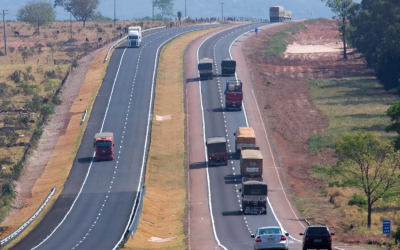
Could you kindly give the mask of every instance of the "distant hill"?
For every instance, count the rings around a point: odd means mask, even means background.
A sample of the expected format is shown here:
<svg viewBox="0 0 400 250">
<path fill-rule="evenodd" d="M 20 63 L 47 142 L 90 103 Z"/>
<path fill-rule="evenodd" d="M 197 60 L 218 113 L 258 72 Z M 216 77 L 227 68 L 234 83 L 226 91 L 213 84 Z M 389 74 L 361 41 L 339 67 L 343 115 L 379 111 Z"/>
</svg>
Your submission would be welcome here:
<svg viewBox="0 0 400 250">
<path fill-rule="evenodd" d="M 331 18 L 333 15 L 321 0 L 186 0 L 187 6 L 187 15 L 191 17 L 221 17 L 221 6 L 218 2 L 225 2 L 224 7 L 224 16 L 265 18 L 269 18 L 269 6 L 281 5 L 287 10 L 292 10 L 293 19 L 299 19 L 310 18 L 312 12 L 312 18 L 324 17 L 325 18 Z M 117 0 L 117 18 L 121 20 L 151 16 L 152 12 L 151 4 L 151 0 Z M 1 8 L 8 9 L 9 13 L 7 19 L 15 20 L 18 9 L 22 7 L 29 0 L 1 0 Z M 114 0 L 101 0 L 101 4 L 99 10 L 105 16 L 113 18 L 114 14 Z M 61 20 L 65 20 L 69 19 L 69 14 L 65 12 L 62 8 L 56 7 L 57 19 Z M 174 13 L 181 10 L 184 15 L 184 10 L 185 0 L 175 0 L 174 5 Z M 355 0 L 356 3 L 362 0 Z M 54 2 L 49 0 L 50 3 Z"/>
</svg>

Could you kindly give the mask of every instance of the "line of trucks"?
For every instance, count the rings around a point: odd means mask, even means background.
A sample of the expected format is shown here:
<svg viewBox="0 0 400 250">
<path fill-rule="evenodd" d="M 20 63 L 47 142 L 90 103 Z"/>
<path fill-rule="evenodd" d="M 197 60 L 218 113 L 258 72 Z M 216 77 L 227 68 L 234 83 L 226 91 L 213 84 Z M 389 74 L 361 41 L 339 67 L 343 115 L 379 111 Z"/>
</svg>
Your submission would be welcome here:
<svg viewBox="0 0 400 250">
<path fill-rule="evenodd" d="M 292 11 L 285 11 L 283 6 L 274 6 L 270 7 L 270 22 L 283 22 L 286 20 L 291 20 L 292 18 Z"/>
<path fill-rule="evenodd" d="M 253 128 L 249 127 L 239 127 L 234 134 L 235 138 L 235 153 L 240 162 L 240 175 L 242 187 L 239 191 L 241 191 L 241 205 L 243 214 L 267 214 L 267 206 L 268 186 L 264 181 L 262 176 L 263 172 L 263 157 L 259 147 L 256 144 L 256 137 Z M 229 157 L 228 158 L 227 139 L 221 136 L 219 137 L 208 137 L 206 143 L 207 149 L 208 161 L 210 166 L 227 165 Z"/>
<path fill-rule="evenodd" d="M 242 187 L 241 190 L 241 203 L 243 214 L 267 214 L 267 204 L 268 186 L 264 181 L 262 177 L 263 169 L 263 157 L 259 147 L 256 144 L 256 137 L 253 128 L 249 127 L 239 127 L 234 134 L 235 138 L 235 153 L 236 157 L 240 162 L 240 175 Z M 229 157 L 226 137 L 221 136 L 207 138 L 206 143 L 208 162 L 210 166 L 219 165 L 227 165 Z M 243 98 L 242 85 L 242 80 L 227 80 L 224 93 L 225 97 L 225 110 L 241 110 Z M 198 64 L 198 68 L 200 80 L 204 80 L 213 79 L 213 60 L 208 58 L 202 58 Z M 228 58 L 221 61 L 221 76 L 234 76 L 236 72 L 236 61 Z"/>
</svg>

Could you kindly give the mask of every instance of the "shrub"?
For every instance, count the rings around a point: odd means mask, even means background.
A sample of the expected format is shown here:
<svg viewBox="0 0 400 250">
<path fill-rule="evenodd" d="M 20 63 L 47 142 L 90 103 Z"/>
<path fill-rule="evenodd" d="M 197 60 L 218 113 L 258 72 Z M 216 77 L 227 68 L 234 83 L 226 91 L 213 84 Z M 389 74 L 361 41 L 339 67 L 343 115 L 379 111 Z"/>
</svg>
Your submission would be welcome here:
<svg viewBox="0 0 400 250">
<path fill-rule="evenodd" d="M 0 97 L 3 97 L 7 95 L 8 94 L 9 86 L 5 83 L 0 83 Z"/>
<path fill-rule="evenodd" d="M 2 185 L 2 191 L 4 195 L 9 195 L 13 196 L 14 194 L 14 190 L 12 185 L 10 181 L 9 180 L 5 181 Z"/>
<path fill-rule="evenodd" d="M 26 72 L 22 72 L 23 77 L 24 81 L 33 81 L 34 83 L 35 79 L 34 76 Z"/>
<path fill-rule="evenodd" d="M 25 104 L 25 108 L 30 110 L 34 112 L 38 112 L 41 106 L 42 100 L 42 99 L 39 95 L 35 94 L 34 95 L 31 101 L 29 101 Z"/>
<path fill-rule="evenodd" d="M 46 71 L 45 73 L 45 77 L 52 79 L 56 79 L 57 77 L 57 75 L 55 71 L 53 70 L 49 71 Z"/>
<path fill-rule="evenodd" d="M 62 101 L 58 95 L 55 95 L 53 98 L 52 102 L 56 105 L 58 105 L 62 104 Z"/>
<path fill-rule="evenodd" d="M 33 72 L 32 71 L 32 66 L 27 66 L 26 68 L 26 72 L 29 73 Z"/>
<path fill-rule="evenodd" d="M 8 48 L 11 54 L 12 53 L 15 51 L 15 47 L 8 47 Z"/>
<path fill-rule="evenodd" d="M 393 234 L 393 238 L 395 239 L 395 244 L 397 244 L 400 240 L 400 226 L 398 226 L 396 230 Z"/>
<path fill-rule="evenodd" d="M 20 176 L 23 170 L 23 164 L 21 163 L 14 165 L 11 169 L 13 176 L 14 179 L 18 179 Z"/>
<path fill-rule="evenodd" d="M 101 27 L 97 27 L 97 32 L 99 33 L 103 33 L 106 31 Z"/>
<path fill-rule="evenodd" d="M 90 50 L 93 46 L 92 44 L 85 42 L 87 43 L 83 43 L 82 45 L 82 49 L 86 52 Z"/>
<path fill-rule="evenodd" d="M 67 40 L 67 43 L 72 43 L 77 42 L 77 39 L 73 38 L 71 38 Z"/>
<path fill-rule="evenodd" d="M 6 157 L 0 160 L 0 165 L 11 165 L 13 162 L 10 157 Z"/>
<path fill-rule="evenodd" d="M 48 102 L 48 103 L 44 105 L 40 108 L 40 112 L 42 116 L 42 117 L 46 118 L 50 115 L 51 115 L 55 113 L 55 106 L 52 102 Z"/>
<path fill-rule="evenodd" d="M 40 129 L 35 129 L 33 132 L 31 140 L 31 144 L 32 146 L 36 146 L 42 135 L 43 131 Z"/>
<path fill-rule="evenodd" d="M 14 81 L 16 83 L 20 83 L 21 81 L 21 70 L 16 70 L 10 75 L 9 75 L 8 79 Z"/>
<path fill-rule="evenodd" d="M 352 206 L 355 205 L 361 208 L 364 208 L 364 210 L 367 206 L 367 201 L 364 197 L 357 194 L 353 194 L 355 195 L 352 195 L 348 202 L 348 205 Z"/>
</svg>

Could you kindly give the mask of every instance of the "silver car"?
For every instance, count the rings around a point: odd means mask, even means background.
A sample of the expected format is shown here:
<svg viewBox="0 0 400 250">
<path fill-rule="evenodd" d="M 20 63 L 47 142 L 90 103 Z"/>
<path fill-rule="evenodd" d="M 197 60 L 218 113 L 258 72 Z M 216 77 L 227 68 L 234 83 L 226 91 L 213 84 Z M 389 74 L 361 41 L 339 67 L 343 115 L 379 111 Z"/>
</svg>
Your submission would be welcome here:
<svg viewBox="0 0 400 250">
<path fill-rule="evenodd" d="M 287 233 L 283 233 L 280 227 L 263 227 L 257 229 L 256 235 L 252 234 L 251 237 L 255 239 L 254 244 L 254 248 L 255 250 L 266 249 L 283 249 L 288 250 L 289 246 L 288 239 L 289 234 Z"/>
</svg>

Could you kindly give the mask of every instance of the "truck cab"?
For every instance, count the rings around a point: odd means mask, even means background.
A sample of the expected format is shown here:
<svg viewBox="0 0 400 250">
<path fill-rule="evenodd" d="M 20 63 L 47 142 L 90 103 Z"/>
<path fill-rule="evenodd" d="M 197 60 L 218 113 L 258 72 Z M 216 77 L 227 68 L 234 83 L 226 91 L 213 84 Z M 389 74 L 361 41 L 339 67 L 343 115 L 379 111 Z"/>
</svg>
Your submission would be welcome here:
<svg viewBox="0 0 400 250">
<path fill-rule="evenodd" d="M 199 75 L 201 80 L 212 79 L 213 79 L 213 60 L 208 58 L 204 58 L 199 61 L 198 66 Z"/>
<path fill-rule="evenodd" d="M 236 110 L 240 111 L 242 108 L 243 95 L 242 88 L 242 84 L 241 80 L 227 80 L 226 84 L 226 88 L 224 92 L 225 96 L 225 109 L 229 111 L 230 110 Z"/>
<path fill-rule="evenodd" d="M 225 58 L 227 59 L 223 59 L 221 63 L 221 71 L 222 76 L 231 76 L 235 75 L 236 65 L 236 61 L 229 58 Z"/>
<path fill-rule="evenodd" d="M 228 161 L 227 141 L 225 137 L 211 137 L 209 138 L 208 138 L 206 143 L 207 149 L 208 161 L 210 166 L 217 165 L 227 165 Z"/>
<path fill-rule="evenodd" d="M 241 202 L 242 206 L 243 214 L 254 214 L 252 215 L 261 214 L 267 214 L 267 205 L 268 185 L 263 181 L 262 177 L 257 178 L 242 178 L 242 187 L 240 191 L 242 192 L 242 200 Z"/>
<path fill-rule="evenodd" d="M 141 27 L 139 26 L 134 26 L 132 27 L 128 27 L 128 46 L 131 47 L 140 47 L 141 45 L 142 37 Z"/>
<path fill-rule="evenodd" d="M 107 160 L 113 160 L 114 158 L 114 154 L 113 156 L 114 150 L 114 138 L 113 133 L 109 132 L 105 132 L 103 133 L 96 133 L 94 137 L 94 141 L 93 146 L 95 149 L 95 157 L 96 161 Z"/>
</svg>

